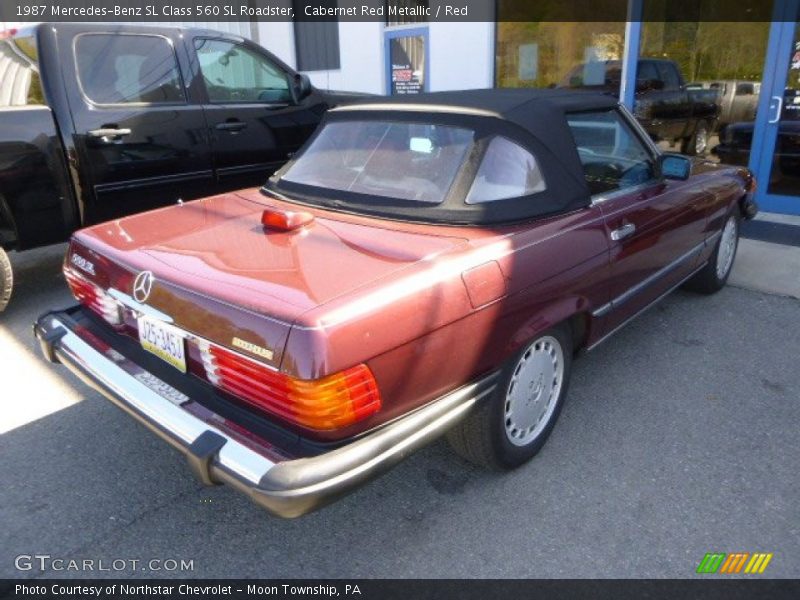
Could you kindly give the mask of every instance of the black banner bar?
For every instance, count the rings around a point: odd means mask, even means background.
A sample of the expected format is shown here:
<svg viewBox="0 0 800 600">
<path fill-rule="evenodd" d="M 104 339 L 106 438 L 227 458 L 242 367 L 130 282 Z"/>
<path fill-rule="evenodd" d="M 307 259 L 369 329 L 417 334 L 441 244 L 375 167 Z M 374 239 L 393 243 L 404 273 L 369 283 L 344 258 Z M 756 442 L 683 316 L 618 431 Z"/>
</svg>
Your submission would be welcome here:
<svg viewBox="0 0 800 600">
<path fill-rule="evenodd" d="M 17 22 L 119 21 L 141 23 L 171 21 L 197 22 L 218 21 L 365 21 L 396 23 L 507 21 L 512 22 L 625 22 L 628 14 L 628 3 L 637 0 L 277 0 L 53 0 L 0 0 L 0 21 Z M 676 22 L 720 21 L 725 22 L 772 21 L 773 3 L 769 0 L 643 0 L 643 21 Z"/>
<path fill-rule="evenodd" d="M 747 600 L 751 599 L 794 600 L 800 596 L 800 580 L 758 580 L 713 578 L 689 580 L 307 580 L 67 580 L 0 580 L 0 598 L 61 600 L 95 598 L 159 599 L 228 598 L 232 600 L 348 598 L 362 600 L 408 600 L 456 598 L 463 600 L 484 600 L 488 598 L 503 598 L 591 600 L 622 600 L 626 599 L 671 600 L 678 598 L 690 598 L 694 600 Z"/>
</svg>

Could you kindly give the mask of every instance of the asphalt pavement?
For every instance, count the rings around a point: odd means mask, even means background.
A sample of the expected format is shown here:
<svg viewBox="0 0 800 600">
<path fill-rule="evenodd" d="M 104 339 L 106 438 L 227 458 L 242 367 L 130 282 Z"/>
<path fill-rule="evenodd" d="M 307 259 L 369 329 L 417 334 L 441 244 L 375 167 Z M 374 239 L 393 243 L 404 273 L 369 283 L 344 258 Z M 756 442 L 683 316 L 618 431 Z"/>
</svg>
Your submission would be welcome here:
<svg viewBox="0 0 800 600">
<path fill-rule="evenodd" d="M 799 299 L 730 286 L 711 298 L 678 291 L 575 364 L 569 397 L 553 435 L 540 455 L 524 467 L 508 474 L 486 473 L 465 463 L 438 441 L 354 494 L 321 511 L 291 522 L 270 516 L 229 487 L 204 488 L 196 482 L 180 455 L 62 368 L 43 362 L 31 334 L 30 324 L 41 312 L 72 303 L 59 272 L 64 245 L 13 256 L 19 284 L 9 309 L 0 318 L 0 577 L 108 576 L 263 577 L 691 577 L 706 552 L 770 552 L 774 555 L 763 577 L 800 577 L 800 303 Z M 80 561 L 92 559 L 95 571 L 52 570 L 51 559 Z M 172 561 L 192 561 L 192 570 L 171 571 Z M 45 571 L 26 555 L 49 555 Z"/>
</svg>

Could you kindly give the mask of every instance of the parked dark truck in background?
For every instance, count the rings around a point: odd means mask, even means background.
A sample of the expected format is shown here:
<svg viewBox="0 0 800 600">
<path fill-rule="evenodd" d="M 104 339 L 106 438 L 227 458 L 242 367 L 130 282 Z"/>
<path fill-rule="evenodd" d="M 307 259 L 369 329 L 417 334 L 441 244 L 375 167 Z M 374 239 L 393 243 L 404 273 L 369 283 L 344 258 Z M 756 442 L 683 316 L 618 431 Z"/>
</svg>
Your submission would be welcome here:
<svg viewBox="0 0 800 600">
<path fill-rule="evenodd" d="M 666 141 L 673 145 L 680 144 L 681 153 L 692 155 L 702 155 L 707 151 L 710 133 L 714 130 L 719 113 L 719 94 L 717 90 L 688 89 L 677 64 L 673 60 L 657 59 L 639 59 L 637 68 L 634 115 L 654 141 Z M 572 69 L 558 87 L 580 88 L 607 91 L 615 95 L 619 93 L 622 68 L 621 61 L 610 60 L 581 64 Z"/>
<path fill-rule="evenodd" d="M 241 37 L 216 31 L 95 24 L 44 24 L 30 28 L 5 32 L 0 40 L 0 311 L 9 303 L 13 276 L 6 253 L 64 241 L 79 227 L 190 198 L 263 183 L 311 135 L 327 108 L 355 97 L 315 90 L 307 79 L 261 47 Z"/>
</svg>

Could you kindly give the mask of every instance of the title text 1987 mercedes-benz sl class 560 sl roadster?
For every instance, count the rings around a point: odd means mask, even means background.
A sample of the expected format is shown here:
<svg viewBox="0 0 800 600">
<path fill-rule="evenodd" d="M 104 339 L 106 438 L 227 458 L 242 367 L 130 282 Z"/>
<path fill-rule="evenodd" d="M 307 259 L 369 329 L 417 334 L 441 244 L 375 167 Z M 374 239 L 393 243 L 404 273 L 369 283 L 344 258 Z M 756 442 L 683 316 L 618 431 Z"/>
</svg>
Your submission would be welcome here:
<svg viewBox="0 0 800 600">
<path fill-rule="evenodd" d="M 306 513 L 386 470 L 424 444 L 446 433 L 455 449 L 472 462 L 496 468 L 515 468 L 535 455 L 550 434 L 564 402 L 574 353 L 594 346 L 668 292 L 683 283 L 705 293 L 724 286 L 736 253 L 740 219 L 754 216 L 754 179 L 746 169 L 717 166 L 659 152 L 627 111 L 609 96 L 571 91 L 484 90 L 379 100 L 332 110 L 302 150 L 261 189 L 224 194 L 96 226 L 74 234 L 63 271 L 80 306 L 42 316 L 34 327 L 46 358 L 61 363 L 181 451 L 202 482 L 231 484 L 272 512 L 289 518 Z"/>
</svg>

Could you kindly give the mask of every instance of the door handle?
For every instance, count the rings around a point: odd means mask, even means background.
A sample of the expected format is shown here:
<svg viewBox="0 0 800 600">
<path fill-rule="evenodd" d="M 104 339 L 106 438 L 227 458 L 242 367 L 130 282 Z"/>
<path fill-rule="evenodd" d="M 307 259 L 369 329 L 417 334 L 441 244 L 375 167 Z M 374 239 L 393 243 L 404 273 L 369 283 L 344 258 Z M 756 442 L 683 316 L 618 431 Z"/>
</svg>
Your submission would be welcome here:
<svg viewBox="0 0 800 600">
<path fill-rule="evenodd" d="M 88 131 L 88 136 L 95 138 L 117 138 L 131 135 L 131 129 L 127 128 L 122 128 L 105 127 Z"/>
<path fill-rule="evenodd" d="M 777 111 L 774 119 L 771 119 L 767 122 L 771 124 L 777 123 L 780 119 L 782 111 L 783 105 L 783 98 L 780 96 L 773 96 L 772 99 L 777 101 Z"/>
<path fill-rule="evenodd" d="M 222 131 L 237 132 L 247 127 L 247 123 L 240 121 L 228 121 L 216 124 L 215 128 Z"/>
<path fill-rule="evenodd" d="M 636 230 L 636 226 L 632 223 L 628 223 L 617 229 L 612 230 L 610 234 L 610 238 L 614 241 L 618 241 L 628 237 L 633 234 Z"/>
</svg>

